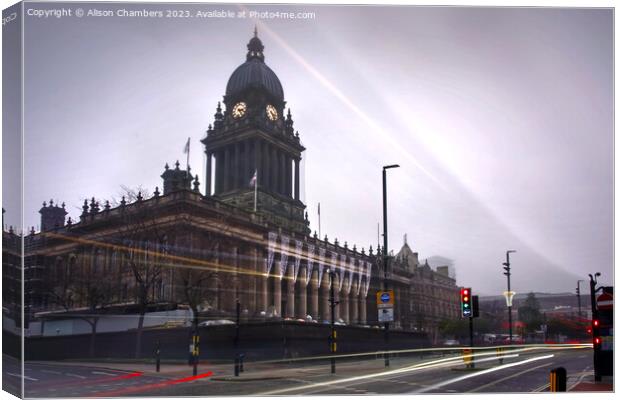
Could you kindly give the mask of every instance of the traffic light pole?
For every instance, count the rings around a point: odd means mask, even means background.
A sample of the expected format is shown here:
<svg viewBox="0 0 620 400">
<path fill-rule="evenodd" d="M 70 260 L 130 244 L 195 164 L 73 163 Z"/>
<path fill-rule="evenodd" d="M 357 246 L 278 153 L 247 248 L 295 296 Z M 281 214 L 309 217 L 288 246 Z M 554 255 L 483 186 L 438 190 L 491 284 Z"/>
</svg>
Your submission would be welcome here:
<svg viewBox="0 0 620 400">
<path fill-rule="evenodd" d="M 510 271 L 510 256 L 509 258 L 510 253 L 515 252 L 514 250 L 508 250 L 506 253 L 506 261 L 503 265 L 505 266 L 504 270 L 507 271 L 503 274 L 507 276 L 507 290 L 509 294 L 511 292 L 510 279 L 511 274 Z M 512 305 L 508 305 L 508 311 L 509 333 L 509 343 L 511 344 L 513 343 L 512 326 Z"/>
<path fill-rule="evenodd" d="M 472 360 L 470 364 L 470 368 L 475 368 L 474 360 L 473 355 L 473 345 L 474 347 L 473 340 L 473 319 L 474 321 L 473 315 L 469 317 L 469 332 L 470 342 L 470 346 L 472 353 Z"/>
</svg>

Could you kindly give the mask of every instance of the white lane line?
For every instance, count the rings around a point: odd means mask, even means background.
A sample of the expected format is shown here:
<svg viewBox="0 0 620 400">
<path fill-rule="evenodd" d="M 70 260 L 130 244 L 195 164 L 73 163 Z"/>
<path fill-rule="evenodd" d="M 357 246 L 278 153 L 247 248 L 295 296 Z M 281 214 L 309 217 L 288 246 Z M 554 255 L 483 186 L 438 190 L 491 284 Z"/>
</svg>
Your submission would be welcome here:
<svg viewBox="0 0 620 400">
<path fill-rule="evenodd" d="M 86 377 L 84 376 L 71 373 L 65 373 L 66 377 L 67 376 L 75 377 L 81 379 L 86 379 Z"/>
<path fill-rule="evenodd" d="M 549 355 L 531 358 L 522 361 L 506 364 L 485 370 L 473 373 L 463 376 L 455 378 L 445 381 L 439 383 L 417 391 L 411 393 L 421 393 L 436 389 L 458 382 L 475 377 L 494 372 L 500 370 L 513 367 L 540 360 L 550 358 L 555 356 L 551 354 Z"/>
<path fill-rule="evenodd" d="M 551 384 L 547 383 L 531 391 L 534 392 L 541 392 L 547 389 L 550 385 Z"/>
<path fill-rule="evenodd" d="M 60 375 L 61 373 L 62 372 L 50 370 L 41 370 L 41 372 L 46 373 Z"/>
<path fill-rule="evenodd" d="M 35 378 L 29 377 L 24 375 L 23 378 L 27 380 L 36 381 L 40 380 Z M 22 378 L 22 375 L 18 374 L 10 373 L 7 372 L 7 375 L 10 375 L 15 377 Z"/>
<path fill-rule="evenodd" d="M 517 373 L 500 379 L 486 384 L 485 384 L 467 392 L 476 392 L 488 387 L 489 387 L 502 382 L 516 377 L 521 375 L 532 371 L 543 367 L 547 367 L 553 364 L 554 363 L 548 363 L 542 365 L 533 367 L 531 368 Z"/>
<path fill-rule="evenodd" d="M 91 371 L 92 374 L 102 375 L 113 376 L 117 376 L 117 374 L 114 374 L 101 371 Z"/>
</svg>

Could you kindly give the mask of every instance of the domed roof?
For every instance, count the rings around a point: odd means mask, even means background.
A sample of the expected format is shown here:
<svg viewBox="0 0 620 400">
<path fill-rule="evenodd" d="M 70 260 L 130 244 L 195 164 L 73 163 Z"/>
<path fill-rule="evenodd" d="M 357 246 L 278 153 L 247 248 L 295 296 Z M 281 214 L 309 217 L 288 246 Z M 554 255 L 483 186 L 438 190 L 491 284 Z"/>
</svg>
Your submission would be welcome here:
<svg viewBox="0 0 620 400">
<path fill-rule="evenodd" d="M 257 33 L 255 29 L 254 36 L 247 45 L 248 51 L 246 58 L 246 62 L 240 65 L 232 74 L 228 81 L 226 89 L 226 95 L 229 96 L 239 93 L 249 88 L 261 88 L 266 90 L 273 96 L 283 102 L 284 96 L 282 86 L 276 74 L 264 63 L 263 44 L 257 36 Z"/>
</svg>

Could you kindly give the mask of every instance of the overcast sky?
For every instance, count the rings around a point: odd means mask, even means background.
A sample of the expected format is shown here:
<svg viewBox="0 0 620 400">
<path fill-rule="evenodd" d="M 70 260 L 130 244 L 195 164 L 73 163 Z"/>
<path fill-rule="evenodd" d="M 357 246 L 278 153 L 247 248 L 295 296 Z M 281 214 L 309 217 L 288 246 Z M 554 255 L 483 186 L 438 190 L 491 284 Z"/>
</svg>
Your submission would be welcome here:
<svg viewBox="0 0 620 400">
<path fill-rule="evenodd" d="M 514 291 L 574 291 L 577 279 L 587 279 L 587 274 L 600 270 L 603 282 L 612 283 L 613 167 L 612 11 L 608 9 L 430 8 L 419 7 L 249 6 L 254 10 L 287 10 L 316 12 L 313 20 L 260 20 L 258 30 L 265 47 L 266 62 L 278 75 L 306 151 L 304 196 L 313 230 L 318 228 L 316 210 L 320 201 L 322 234 L 361 248 L 377 243 L 377 223 L 381 221 L 381 165 L 399 163 L 401 168 L 388 171 L 389 247 L 398 250 L 406 233 L 410 246 L 424 258 L 439 255 L 454 260 L 458 284 L 482 294 L 499 294 L 506 288 L 501 266 L 507 249 L 518 250 L 512 257 Z M 243 62 L 255 21 L 249 19 L 47 18 L 26 17 L 25 120 L 25 224 L 38 226 L 41 201 L 52 199 L 66 202 L 71 217 L 77 220 L 84 197 L 108 198 L 119 194 L 121 185 L 159 187 L 164 164 L 184 159 L 183 147 L 188 136 L 192 138 L 191 167 L 204 183 L 204 154 L 200 143 L 232 71 Z M 241 9 L 233 6 L 176 6 L 188 10 Z M 6 224 L 18 220 L 5 200 Z M 110 3 L 83 7 L 114 10 L 122 6 Z M 137 5 L 129 8 L 165 9 L 165 6 Z M 59 6 L 39 3 L 39 9 Z"/>
</svg>

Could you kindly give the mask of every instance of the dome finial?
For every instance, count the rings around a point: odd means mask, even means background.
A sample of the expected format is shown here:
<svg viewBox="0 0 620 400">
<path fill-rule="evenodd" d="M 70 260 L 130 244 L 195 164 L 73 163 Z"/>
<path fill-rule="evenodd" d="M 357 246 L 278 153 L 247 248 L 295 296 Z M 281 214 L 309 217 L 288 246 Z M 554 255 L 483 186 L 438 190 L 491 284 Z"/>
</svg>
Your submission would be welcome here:
<svg viewBox="0 0 620 400">
<path fill-rule="evenodd" d="M 257 59 L 264 62 L 264 57 L 263 53 L 264 47 L 261 41 L 257 35 L 257 29 L 255 25 L 254 36 L 250 40 L 247 46 L 248 52 L 246 56 L 246 60 L 249 61 L 255 59 Z"/>
</svg>

